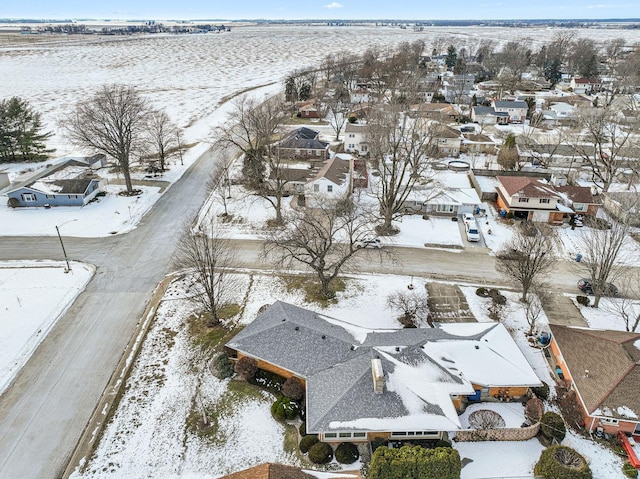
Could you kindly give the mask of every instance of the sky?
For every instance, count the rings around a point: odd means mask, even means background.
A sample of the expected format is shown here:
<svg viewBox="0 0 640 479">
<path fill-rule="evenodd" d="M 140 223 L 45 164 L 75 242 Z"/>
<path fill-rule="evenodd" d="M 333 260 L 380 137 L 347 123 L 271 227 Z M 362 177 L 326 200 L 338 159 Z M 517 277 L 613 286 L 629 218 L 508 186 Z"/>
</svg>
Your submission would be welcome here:
<svg viewBox="0 0 640 479">
<path fill-rule="evenodd" d="M 84 18 L 107 19 L 147 19 L 151 20 L 174 19 L 348 19 L 451 19 L 576 19 L 640 18 L 640 1 L 634 0 L 459 0 L 452 1 L 416 0 L 395 1 L 369 0 L 199 0 L 111 0 L 103 1 L 70 0 L 1 0 L 0 5 L 0 18 L 30 18 L 47 19 Z"/>
</svg>

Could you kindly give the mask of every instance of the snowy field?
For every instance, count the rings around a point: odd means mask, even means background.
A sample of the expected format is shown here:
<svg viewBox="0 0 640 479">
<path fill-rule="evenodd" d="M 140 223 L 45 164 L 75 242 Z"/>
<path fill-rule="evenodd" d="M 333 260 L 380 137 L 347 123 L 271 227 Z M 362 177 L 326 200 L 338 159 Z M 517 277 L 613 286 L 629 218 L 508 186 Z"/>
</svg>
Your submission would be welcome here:
<svg viewBox="0 0 640 479">
<path fill-rule="evenodd" d="M 17 373 L 78 295 L 82 292 L 94 273 L 94 268 L 86 264 L 71 262 L 71 272 L 64 274 L 65 265 L 63 262 L 8 261 L 0 264 L 0 393 L 6 388 Z"/>
<path fill-rule="evenodd" d="M 105 432 L 94 456 L 86 461 L 84 470 L 74 472 L 73 479 L 96 479 L 108 477 L 123 477 L 134 479 L 159 476 L 175 479 L 211 479 L 267 461 L 278 461 L 295 465 L 302 465 L 297 455 L 284 447 L 284 427 L 271 418 L 269 407 L 273 399 L 264 392 L 239 394 L 235 383 L 217 379 L 207 371 L 205 355 L 192 344 L 185 321 L 194 310 L 183 298 L 187 280 L 180 280 L 171 285 L 135 364 L 121 403 Z M 246 324 L 254 319 L 260 307 L 277 299 L 318 311 L 329 316 L 369 328 L 398 328 L 397 313 L 386 309 L 386 297 L 390 292 L 406 289 L 412 278 L 387 275 L 362 275 L 350 277 L 346 292 L 338 293 L 338 303 L 323 309 L 303 301 L 301 293 L 288 290 L 280 279 L 266 274 L 241 274 L 236 301 L 247 301 L 236 322 Z M 496 470 L 509 472 L 513 477 L 530 475 L 543 449 L 537 438 L 523 442 L 504 442 L 454 443 L 462 457 L 472 461 L 462 469 L 462 478 L 491 477 Z M 502 312 L 505 324 L 541 379 L 552 385 L 548 367 L 541 351 L 530 347 L 524 337 L 524 314 L 515 294 L 506 292 L 508 301 Z M 610 451 L 570 433 L 565 441 L 589 458 L 595 479 L 621 478 L 621 460 Z M 215 434 L 206 437 L 196 434 L 188 424 L 192 408 L 217 415 Z M 475 297 L 475 286 L 467 285 L 463 290 L 475 315 L 482 321 L 488 321 L 486 299 Z M 509 425 L 519 426 L 522 422 L 522 405 L 497 403 L 489 407 L 498 408 Z M 546 325 L 546 318 L 541 318 L 541 329 Z"/>
</svg>

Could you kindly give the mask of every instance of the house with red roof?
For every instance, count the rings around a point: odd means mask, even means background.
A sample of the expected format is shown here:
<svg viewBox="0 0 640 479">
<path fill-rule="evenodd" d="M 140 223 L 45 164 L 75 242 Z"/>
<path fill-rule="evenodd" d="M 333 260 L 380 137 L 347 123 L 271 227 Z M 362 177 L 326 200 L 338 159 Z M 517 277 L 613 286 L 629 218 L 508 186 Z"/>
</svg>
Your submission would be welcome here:
<svg viewBox="0 0 640 479">
<path fill-rule="evenodd" d="M 593 196 L 590 188 L 574 186 L 556 186 L 538 178 L 519 176 L 498 176 L 497 197 L 498 209 L 510 213 L 517 219 L 555 224 L 561 224 L 574 214 L 580 214 L 595 215 L 598 207 L 598 201 Z"/>
</svg>

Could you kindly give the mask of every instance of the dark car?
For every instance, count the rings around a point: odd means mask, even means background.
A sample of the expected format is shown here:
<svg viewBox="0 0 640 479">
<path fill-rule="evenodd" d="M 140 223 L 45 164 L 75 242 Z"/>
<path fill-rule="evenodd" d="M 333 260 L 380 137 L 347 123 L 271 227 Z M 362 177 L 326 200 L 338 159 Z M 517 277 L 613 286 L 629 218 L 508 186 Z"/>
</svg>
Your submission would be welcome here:
<svg viewBox="0 0 640 479">
<path fill-rule="evenodd" d="M 577 285 L 580 290 L 585 293 L 589 295 L 593 295 L 593 288 L 592 281 L 587 278 L 583 278 L 578 281 Z M 606 296 L 616 296 L 618 293 L 618 288 L 611 283 L 606 283 L 604 288 L 603 295 Z"/>
</svg>

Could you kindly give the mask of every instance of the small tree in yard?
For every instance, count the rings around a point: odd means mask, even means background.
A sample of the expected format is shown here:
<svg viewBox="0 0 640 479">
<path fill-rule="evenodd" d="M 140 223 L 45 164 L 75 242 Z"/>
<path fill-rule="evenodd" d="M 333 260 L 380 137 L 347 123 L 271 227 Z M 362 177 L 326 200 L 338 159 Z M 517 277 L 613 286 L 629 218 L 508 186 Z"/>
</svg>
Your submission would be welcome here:
<svg viewBox="0 0 640 479">
<path fill-rule="evenodd" d="M 577 266 L 584 271 L 591 282 L 594 298 L 593 307 L 597 308 L 601 299 L 607 292 L 608 283 L 614 281 L 623 271 L 620 261 L 622 247 L 628 236 L 629 227 L 627 223 L 614 221 L 609 229 L 601 230 L 593 228 L 583 228 L 580 245 L 583 256 L 581 261 Z"/>
<path fill-rule="evenodd" d="M 72 113 L 66 116 L 62 126 L 66 129 L 70 141 L 77 146 L 98 151 L 116 160 L 119 168 L 124 177 L 127 193 L 131 195 L 133 191 L 130 175 L 130 164 L 133 156 L 141 156 L 145 148 L 148 129 L 147 118 L 151 110 L 148 104 L 132 86 L 118 85 L 104 85 L 89 100 L 78 103 Z"/>
<path fill-rule="evenodd" d="M 301 400 L 304 395 L 305 388 L 300 381 L 296 377 L 291 377 L 286 380 L 283 385 L 282 390 L 282 394 L 287 397 L 297 401 Z"/>
<path fill-rule="evenodd" d="M 529 326 L 527 333 L 529 336 L 533 335 L 539 320 L 544 313 L 544 307 L 548 302 L 550 298 L 548 291 L 548 286 L 535 282 L 531 289 L 533 293 L 525 299 L 524 306 L 526 320 Z"/>
<path fill-rule="evenodd" d="M 418 446 L 413 447 L 405 446 L 399 449 L 392 449 L 385 447 L 378 447 L 372 457 L 369 472 L 369 479 L 459 479 L 462 466 L 459 453 L 456 449 L 449 447 L 437 447 L 433 449 L 425 449 Z"/>
<path fill-rule="evenodd" d="M 506 424 L 503 418 L 497 412 L 490 410 L 479 410 L 470 414 L 469 421 L 470 426 L 479 430 L 486 430 L 504 428 Z"/>
<path fill-rule="evenodd" d="M 158 159 L 161 171 L 165 171 L 166 163 L 170 158 L 178 154 L 179 150 L 179 129 L 173 124 L 165 111 L 152 111 L 148 118 L 148 131 L 149 143 Z"/>
<path fill-rule="evenodd" d="M 396 291 L 389 294 L 387 298 L 387 308 L 400 311 L 402 315 L 399 319 L 402 324 L 406 327 L 415 327 L 417 322 L 421 322 L 426 320 L 429 312 L 428 305 L 428 296 L 425 289 L 423 292 L 413 289 L 409 291 Z"/>
<path fill-rule="evenodd" d="M 287 217 L 284 225 L 271 230 L 265 237 L 264 256 L 273 259 L 277 267 L 285 268 L 295 264 L 307 266 L 314 272 L 320 284 L 320 291 L 324 298 L 332 298 L 331 283 L 350 262 L 360 250 L 356 247 L 356 243 L 371 236 L 374 223 L 371 218 L 371 213 L 348 198 L 336 200 L 325 198 L 318 198 L 316 207 L 292 211 Z"/>
<path fill-rule="evenodd" d="M 232 181 L 231 174 L 231 163 L 224 153 L 223 153 L 213 167 L 210 175 L 210 179 L 208 185 L 213 195 L 220 203 L 223 207 L 224 211 L 222 216 L 228 219 L 229 215 L 228 208 L 228 204 L 231 197 L 231 185 Z"/>
<path fill-rule="evenodd" d="M 191 297 L 192 301 L 204 309 L 210 315 L 209 324 L 210 328 L 220 323 L 219 314 L 222 308 L 230 303 L 230 296 L 236 289 L 236 282 L 231 273 L 231 268 L 235 260 L 236 250 L 233 244 L 227 239 L 218 235 L 212 221 L 205 221 L 193 232 L 188 230 L 184 235 L 176 250 L 174 261 L 176 267 L 190 270 L 195 277 L 196 282 L 195 289 Z"/>
<path fill-rule="evenodd" d="M 496 269 L 505 276 L 519 283 L 522 288 L 521 301 L 526 302 L 528 293 L 534 284 L 550 271 L 555 261 L 552 244 L 549 237 L 541 232 L 529 237 L 517 231 L 510 240 L 506 242 L 496 256 Z"/>
</svg>

